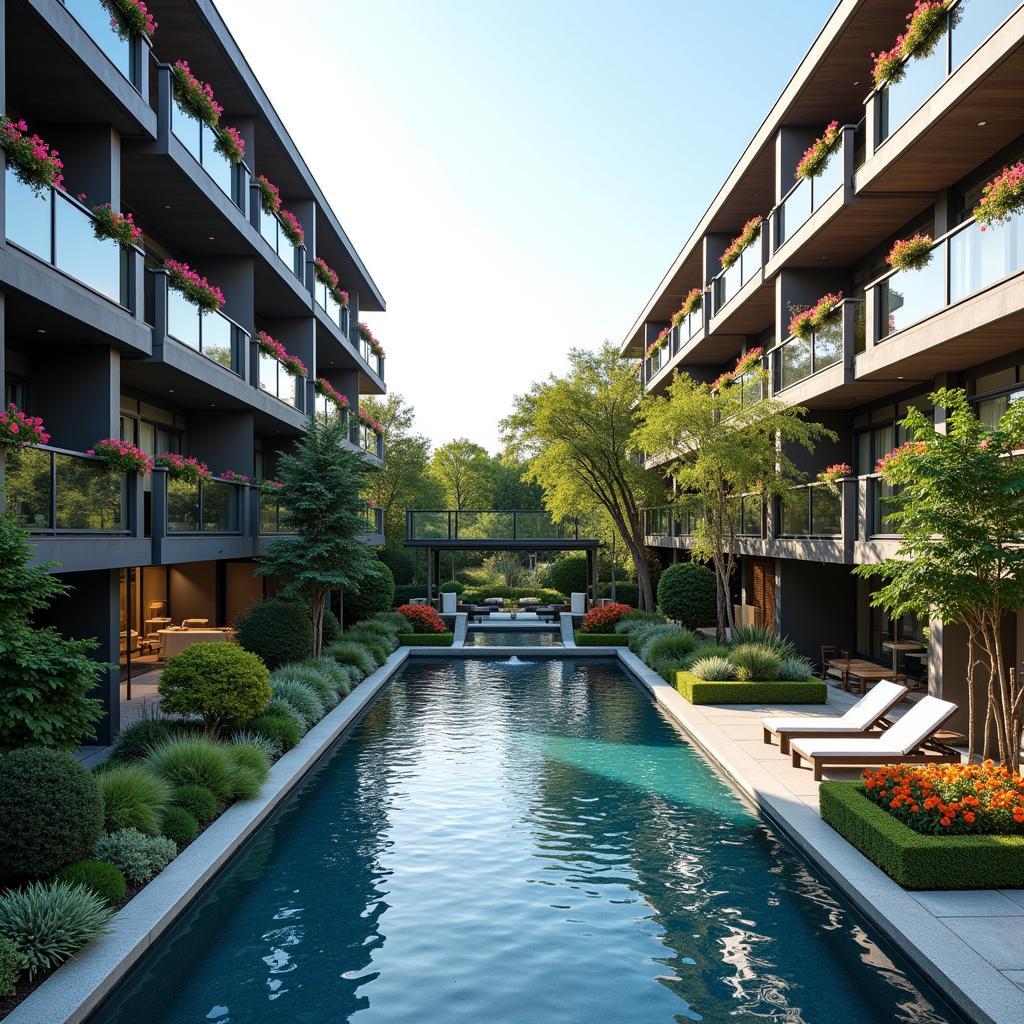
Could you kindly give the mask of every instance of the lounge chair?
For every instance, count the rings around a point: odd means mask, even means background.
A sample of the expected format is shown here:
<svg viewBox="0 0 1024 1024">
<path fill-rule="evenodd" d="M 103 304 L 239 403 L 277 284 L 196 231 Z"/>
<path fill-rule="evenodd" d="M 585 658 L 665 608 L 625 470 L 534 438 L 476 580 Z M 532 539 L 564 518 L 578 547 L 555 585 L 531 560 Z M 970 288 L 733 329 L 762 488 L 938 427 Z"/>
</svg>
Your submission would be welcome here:
<svg viewBox="0 0 1024 1024">
<path fill-rule="evenodd" d="M 907 687 L 883 679 L 842 716 L 814 718 L 806 716 L 800 717 L 770 717 L 762 720 L 764 743 L 771 744 L 773 735 L 779 738 L 780 753 L 789 753 L 791 739 L 798 737 L 863 737 L 884 720 L 884 716 L 907 694 Z"/>
<path fill-rule="evenodd" d="M 948 718 L 958 709 L 956 704 L 926 695 L 880 737 L 843 739 L 814 736 L 795 740 L 791 744 L 791 759 L 793 767 L 800 767 L 803 759 L 812 763 L 814 781 L 820 781 L 824 766 L 862 766 L 903 763 L 920 764 L 933 762 L 960 763 L 960 753 L 934 739 L 934 735 Z"/>
</svg>

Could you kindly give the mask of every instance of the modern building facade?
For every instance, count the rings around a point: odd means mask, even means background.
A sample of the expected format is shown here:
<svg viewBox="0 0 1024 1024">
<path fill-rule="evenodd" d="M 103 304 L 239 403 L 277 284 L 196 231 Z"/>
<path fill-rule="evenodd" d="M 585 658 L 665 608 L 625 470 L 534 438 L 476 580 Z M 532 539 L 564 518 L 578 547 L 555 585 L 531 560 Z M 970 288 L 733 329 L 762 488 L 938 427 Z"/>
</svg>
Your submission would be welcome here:
<svg viewBox="0 0 1024 1024">
<path fill-rule="evenodd" d="M 709 382 L 736 366 L 739 356 L 759 348 L 772 395 L 810 409 L 809 417 L 835 430 L 839 440 L 793 456 L 810 481 L 827 466 L 844 462 L 854 470 L 836 492 L 812 482 L 775 507 L 744 498 L 740 567 L 732 600 L 741 619 L 776 625 L 816 660 L 822 643 L 889 662 L 889 641 L 921 637 L 923 622 L 893 622 L 870 604 L 871 586 L 851 574 L 854 566 L 895 554 L 899 543 L 887 525 L 876 461 L 903 441 L 899 424 L 911 404 L 933 413 L 927 396 L 939 386 L 963 386 L 982 417 L 993 421 L 1024 392 L 1024 223 L 1020 215 L 987 230 L 972 217 L 984 184 L 1024 156 L 1024 6 L 1016 0 L 962 0 L 953 4 L 931 55 L 907 60 L 900 81 L 874 88 L 872 55 L 892 48 L 913 6 L 912 0 L 841 0 L 625 339 L 622 352 L 640 363 L 646 390 L 660 394 L 678 369 Z M 932 690 L 964 705 L 965 644 L 960 630 L 933 621 L 930 640 L 918 663 Z M 695 513 L 684 502 L 647 511 L 647 543 L 668 561 L 688 548 Z M 837 292 L 843 301 L 831 321 L 807 340 L 789 335 L 791 315 Z M 885 260 L 895 242 L 922 233 L 933 239 L 931 261 L 922 269 L 892 271 Z M 837 141 L 823 170 L 811 180 L 798 180 L 794 172 L 805 151 L 835 121 Z M 720 258 L 750 219 L 763 217 L 759 236 L 726 271 Z M 672 328 L 671 317 L 694 288 L 703 290 L 703 305 Z M 1007 640 L 1024 660 L 1022 623 L 1007 622 Z"/>
<path fill-rule="evenodd" d="M 107 742 L 118 730 L 118 699 L 124 675 L 145 658 L 161 626 L 191 618 L 225 626 L 265 592 L 253 560 L 279 528 L 277 503 L 270 488 L 279 454 L 288 450 L 313 416 L 344 416 L 352 445 L 373 465 L 383 460 L 382 439 L 359 412 L 359 396 L 385 392 L 383 352 L 359 320 L 361 312 L 384 310 L 384 299 L 212 3 L 207 0 L 160 0 L 150 5 L 158 26 L 151 36 L 131 31 L 117 16 L 118 5 L 97 0 L 3 0 L 3 112 L 61 152 L 64 186 L 33 191 L 5 167 L 0 238 L 0 369 L 7 403 L 44 420 L 50 444 L 7 451 L 4 470 L 6 505 L 31 533 L 37 559 L 52 563 L 74 590 L 52 608 L 52 622 L 67 634 L 98 638 L 97 658 L 121 667 L 107 675 L 102 694 L 108 713 L 98 739 Z M 87 452 L 108 436 L 130 441 L 152 456 L 169 452 L 205 462 L 213 476 L 196 482 L 161 466 L 145 477 L 115 471 Z M 191 116 L 175 82 L 179 60 L 210 87 L 223 111 L 215 128 Z M 184 263 L 223 292 L 223 308 L 205 314 L 174 284 L 173 261 Z M 125 246 L 96 234 L 96 209 L 106 204 L 131 217 L 143 235 Z M 383 543 L 381 512 L 369 509 L 365 540 Z M 245 151 L 235 163 L 223 145 L 227 128 Z"/>
</svg>

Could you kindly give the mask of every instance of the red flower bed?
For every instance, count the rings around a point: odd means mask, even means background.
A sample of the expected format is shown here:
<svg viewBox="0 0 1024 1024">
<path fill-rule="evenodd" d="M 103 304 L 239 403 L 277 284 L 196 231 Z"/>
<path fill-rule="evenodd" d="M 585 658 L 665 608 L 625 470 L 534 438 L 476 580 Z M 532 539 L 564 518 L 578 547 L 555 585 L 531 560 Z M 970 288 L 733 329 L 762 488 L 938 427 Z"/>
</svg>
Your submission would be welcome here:
<svg viewBox="0 0 1024 1024">
<path fill-rule="evenodd" d="M 619 603 L 615 603 L 592 608 L 583 616 L 582 633 L 608 633 L 613 632 L 615 626 L 622 616 L 634 610 L 630 605 Z"/>
<path fill-rule="evenodd" d="M 1024 835 L 1024 777 L 988 760 L 983 765 L 894 765 L 864 771 L 863 776 L 868 797 L 915 831 L 925 834 L 944 834 L 967 833 L 994 835 Z"/>
<path fill-rule="evenodd" d="M 424 634 L 432 633 L 436 634 L 444 632 L 444 623 L 437 611 L 428 605 L 415 605 L 407 604 L 400 607 L 396 610 L 409 621 L 413 633 Z"/>
</svg>

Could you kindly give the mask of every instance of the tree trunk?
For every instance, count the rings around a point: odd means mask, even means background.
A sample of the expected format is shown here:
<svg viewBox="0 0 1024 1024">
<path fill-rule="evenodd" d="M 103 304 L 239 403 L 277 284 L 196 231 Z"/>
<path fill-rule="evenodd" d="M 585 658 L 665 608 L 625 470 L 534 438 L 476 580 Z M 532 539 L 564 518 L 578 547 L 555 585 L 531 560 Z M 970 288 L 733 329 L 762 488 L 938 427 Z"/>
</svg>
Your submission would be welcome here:
<svg viewBox="0 0 1024 1024">
<path fill-rule="evenodd" d="M 326 604 L 326 591 L 319 591 L 314 594 L 311 604 L 312 610 L 313 644 L 312 651 L 312 657 L 321 657 L 323 642 L 323 621 Z"/>
</svg>

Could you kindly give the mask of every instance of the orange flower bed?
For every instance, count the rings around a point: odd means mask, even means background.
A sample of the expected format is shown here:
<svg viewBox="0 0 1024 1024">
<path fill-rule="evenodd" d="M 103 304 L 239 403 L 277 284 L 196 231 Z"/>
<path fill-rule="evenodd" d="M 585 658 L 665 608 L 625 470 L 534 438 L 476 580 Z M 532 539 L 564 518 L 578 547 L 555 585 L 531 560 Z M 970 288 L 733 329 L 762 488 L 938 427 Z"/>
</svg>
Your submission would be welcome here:
<svg viewBox="0 0 1024 1024">
<path fill-rule="evenodd" d="M 615 626 L 622 617 L 633 610 L 630 605 L 618 603 L 615 603 L 592 608 L 584 616 L 581 629 L 586 633 L 608 633 L 613 631 Z"/>
<path fill-rule="evenodd" d="M 864 771 L 863 776 L 868 798 L 914 830 L 923 834 L 956 834 L 1013 835 L 1024 834 L 1024 778 L 989 760 L 980 765 L 894 765 Z"/>
</svg>

